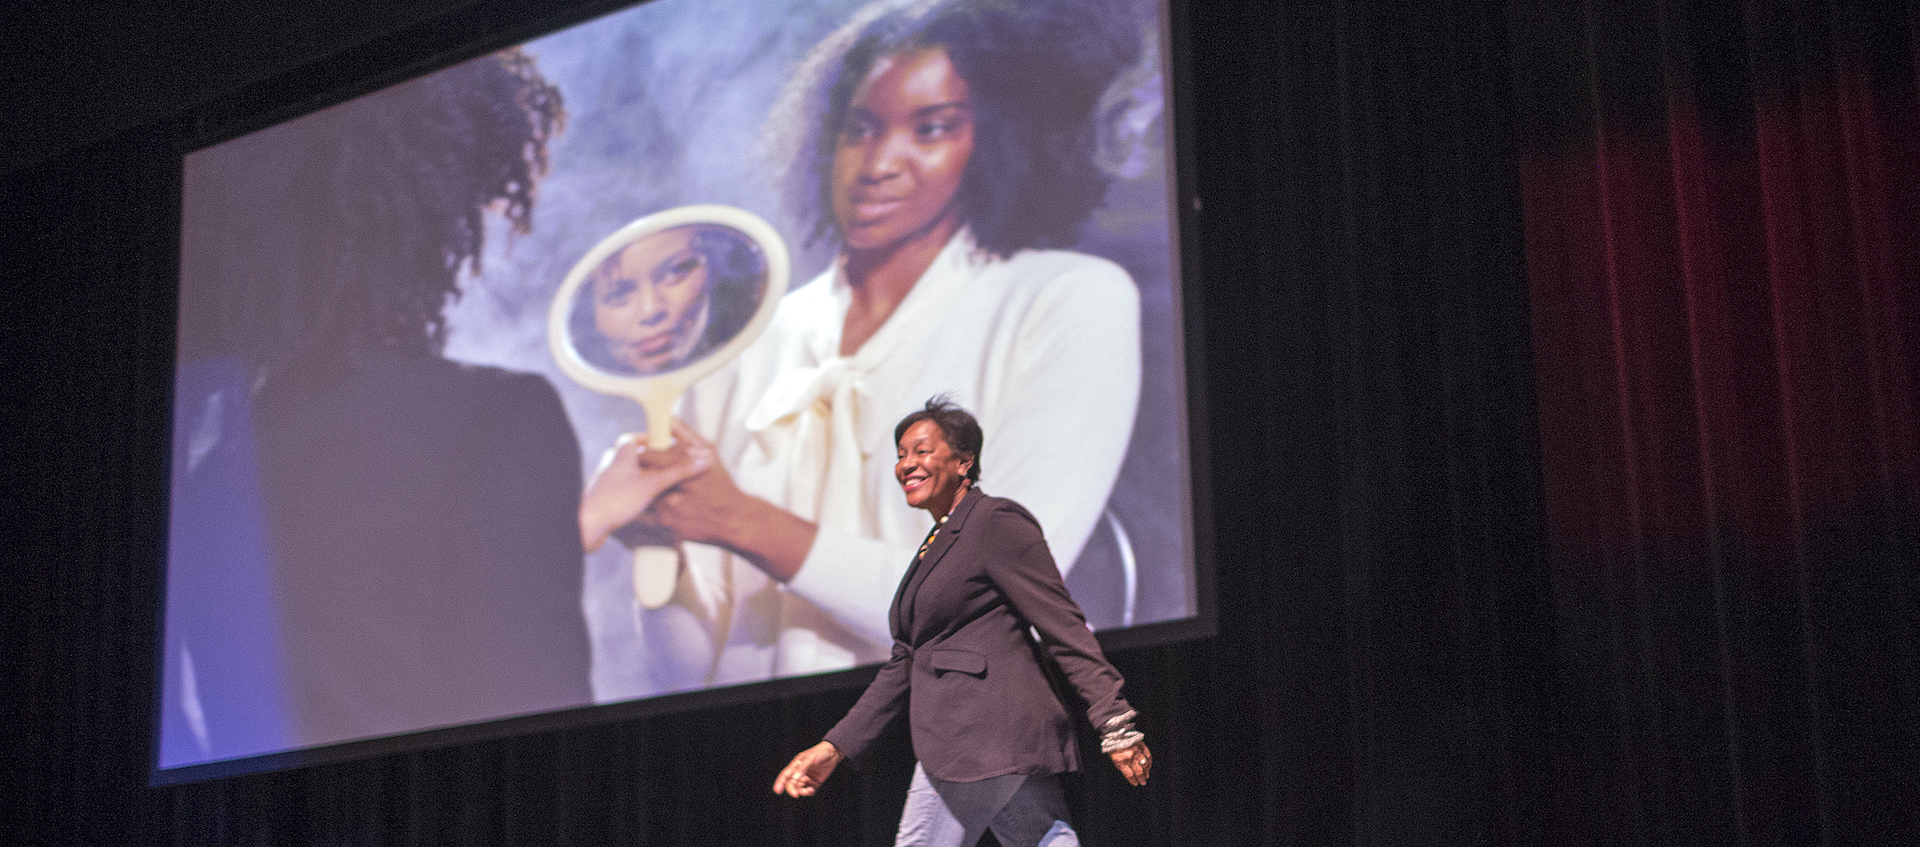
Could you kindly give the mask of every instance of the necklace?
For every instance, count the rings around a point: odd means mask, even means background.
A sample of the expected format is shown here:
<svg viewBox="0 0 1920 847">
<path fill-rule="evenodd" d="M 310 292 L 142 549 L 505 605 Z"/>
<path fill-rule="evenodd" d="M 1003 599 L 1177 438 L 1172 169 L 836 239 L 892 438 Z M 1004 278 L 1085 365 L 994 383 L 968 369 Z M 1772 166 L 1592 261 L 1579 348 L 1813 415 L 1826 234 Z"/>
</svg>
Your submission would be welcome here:
<svg viewBox="0 0 1920 847">
<path fill-rule="evenodd" d="M 970 486 L 963 486 L 953 505 L 946 514 L 939 516 L 918 550 L 915 560 L 923 559 L 932 542 L 966 494 Z"/>
<path fill-rule="evenodd" d="M 943 515 L 937 519 L 935 524 L 924 540 L 916 555 L 916 561 L 923 559 L 932 542 L 937 535 L 940 529 L 947 521 L 948 517 Z"/>
</svg>

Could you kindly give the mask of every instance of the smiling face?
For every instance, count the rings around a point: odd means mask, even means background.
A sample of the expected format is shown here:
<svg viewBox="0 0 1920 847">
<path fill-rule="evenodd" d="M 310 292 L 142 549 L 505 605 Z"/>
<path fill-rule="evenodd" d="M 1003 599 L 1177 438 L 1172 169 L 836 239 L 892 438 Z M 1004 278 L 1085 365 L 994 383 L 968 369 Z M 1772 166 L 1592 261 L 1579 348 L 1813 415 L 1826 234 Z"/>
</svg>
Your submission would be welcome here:
<svg viewBox="0 0 1920 847">
<path fill-rule="evenodd" d="M 937 516 L 943 516 L 951 510 L 967 478 L 974 459 L 952 449 L 939 425 L 931 420 L 921 420 L 909 427 L 902 435 L 897 446 L 896 479 L 901 485 L 909 506 L 924 509 Z"/>
<path fill-rule="evenodd" d="M 833 210 L 848 251 L 889 253 L 912 243 L 931 240 L 943 245 L 959 227 L 960 214 L 954 201 L 974 146 L 973 113 L 967 82 L 957 74 L 945 48 L 931 47 L 884 56 L 876 61 L 856 90 L 839 133 L 832 169 Z"/>
<path fill-rule="evenodd" d="M 694 229 L 682 227 L 651 234 L 632 243 L 597 268 L 592 278 L 595 328 L 607 339 L 610 352 L 618 362 L 638 373 L 651 374 L 675 366 L 698 344 L 705 311 L 702 307 L 710 273 L 704 255 L 693 248 Z"/>
</svg>

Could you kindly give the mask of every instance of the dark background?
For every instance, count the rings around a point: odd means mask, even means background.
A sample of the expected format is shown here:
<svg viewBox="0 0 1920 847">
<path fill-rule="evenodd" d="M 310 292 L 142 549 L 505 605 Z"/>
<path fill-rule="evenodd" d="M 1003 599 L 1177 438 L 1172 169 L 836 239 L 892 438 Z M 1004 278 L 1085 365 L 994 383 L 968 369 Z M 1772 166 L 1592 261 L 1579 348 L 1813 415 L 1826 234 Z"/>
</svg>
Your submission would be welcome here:
<svg viewBox="0 0 1920 847">
<path fill-rule="evenodd" d="M 1088 844 L 1901 844 L 1919 839 L 1916 604 L 1916 269 L 1913 7 L 1875 3 L 1193 2 L 1179 4 L 1188 214 L 1196 468 L 1219 618 L 1216 637 L 1116 652 L 1157 754 L 1153 785 L 1133 791 L 1102 765 L 1072 785 Z M 840 775 L 812 802 L 775 799 L 766 789 L 783 760 L 819 736 L 857 692 L 832 691 L 190 785 L 146 788 L 163 530 L 180 153 L 609 7 L 507 0 L 319 3 L 147 3 L 10 11 L 0 296 L 6 490 L 0 839 L 17 845 L 888 844 L 909 762 Z"/>
</svg>

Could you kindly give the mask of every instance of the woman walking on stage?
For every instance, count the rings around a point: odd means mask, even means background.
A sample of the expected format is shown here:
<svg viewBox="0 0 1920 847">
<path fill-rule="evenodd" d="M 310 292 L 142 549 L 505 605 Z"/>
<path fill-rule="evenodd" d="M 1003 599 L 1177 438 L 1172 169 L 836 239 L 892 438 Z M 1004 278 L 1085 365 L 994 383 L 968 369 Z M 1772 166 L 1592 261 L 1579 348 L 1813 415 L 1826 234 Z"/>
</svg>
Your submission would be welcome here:
<svg viewBox="0 0 1920 847">
<path fill-rule="evenodd" d="M 1060 577 L 1038 524 L 1022 505 L 977 489 L 983 433 L 971 415 L 937 397 L 898 423 L 895 475 L 910 506 L 928 511 L 937 520 L 896 591 L 888 619 L 894 638 L 890 658 L 849 713 L 816 745 L 796 756 L 778 776 L 772 790 L 796 797 L 811 796 L 842 760 L 858 758 L 905 712 L 918 761 L 895 847 L 970 847 L 989 828 L 1005 847 L 1070 847 L 1079 841 L 1067 818 L 1059 774 L 1079 767 L 1072 720 L 1050 684 L 1044 662 L 1052 665 L 1087 705 L 1087 719 L 1101 731 L 1102 748 L 1132 785 L 1145 785 L 1151 768 L 1151 752 L 1132 722 L 1136 714 L 1121 696 L 1122 676 L 1107 662 Z"/>
</svg>

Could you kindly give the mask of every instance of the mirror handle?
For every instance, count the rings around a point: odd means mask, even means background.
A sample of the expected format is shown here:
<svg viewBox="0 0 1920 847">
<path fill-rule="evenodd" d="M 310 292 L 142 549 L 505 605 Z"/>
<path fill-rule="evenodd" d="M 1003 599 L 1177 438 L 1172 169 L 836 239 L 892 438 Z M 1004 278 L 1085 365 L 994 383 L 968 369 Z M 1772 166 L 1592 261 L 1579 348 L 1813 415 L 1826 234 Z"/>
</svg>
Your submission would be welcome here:
<svg viewBox="0 0 1920 847">
<path fill-rule="evenodd" d="M 673 445 L 672 429 L 673 407 L 681 395 L 683 386 L 670 378 L 651 381 L 643 397 L 636 398 L 641 406 L 647 425 L 647 450 L 665 450 Z"/>
<path fill-rule="evenodd" d="M 679 547 L 642 546 L 633 549 L 633 579 L 635 599 L 643 609 L 651 610 L 658 609 L 668 604 L 674 593 L 678 580 L 682 559 Z"/>
<path fill-rule="evenodd" d="M 671 599 L 678 581 L 683 558 L 677 544 L 673 546 L 640 546 L 633 549 L 633 582 L 636 600 L 643 609 L 653 610 L 665 606 Z M 671 380 L 655 380 L 640 403 L 647 423 L 647 449 L 663 450 L 672 446 L 672 411 L 682 389 Z"/>
</svg>

